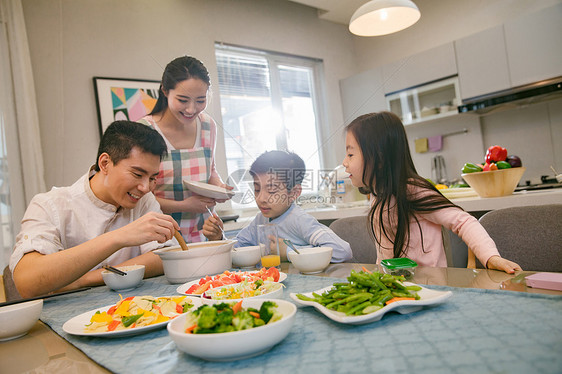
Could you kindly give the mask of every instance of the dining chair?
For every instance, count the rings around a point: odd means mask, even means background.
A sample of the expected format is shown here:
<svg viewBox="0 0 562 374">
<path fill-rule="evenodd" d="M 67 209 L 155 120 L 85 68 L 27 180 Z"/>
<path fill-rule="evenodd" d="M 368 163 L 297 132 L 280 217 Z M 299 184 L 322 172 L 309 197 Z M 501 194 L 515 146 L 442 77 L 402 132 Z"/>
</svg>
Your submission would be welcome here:
<svg viewBox="0 0 562 374">
<path fill-rule="evenodd" d="M 6 266 L 3 271 L 3 281 L 6 301 L 10 301 L 19 299 L 23 298 L 21 296 L 17 290 L 15 284 L 13 280 L 12 273 L 9 268 L 10 267 Z"/>
<path fill-rule="evenodd" d="M 562 204 L 552 204 L 548 205 L 515 207 L 494 210 L 486 213 L 479 220 L 495 243 L 501 256 L 519 264 L 523 270 L 536 271 L 562 272 Z M 467 268 L 483 267 L 469 248 Z"/>
<path fill-rule="evenodd" d="M 377 255 L 375 242 L 370 235 L 369 226 L 367 216 L 355 216 L 353 217 L 339 218 L 332 222 L 329 227 L 333 231 L 342 239 L 349 243 L 352 250 L 352 258 L 350 262 L 359 263 L 367 263 L 372 264 L 376 263 Z"/>
</svg>

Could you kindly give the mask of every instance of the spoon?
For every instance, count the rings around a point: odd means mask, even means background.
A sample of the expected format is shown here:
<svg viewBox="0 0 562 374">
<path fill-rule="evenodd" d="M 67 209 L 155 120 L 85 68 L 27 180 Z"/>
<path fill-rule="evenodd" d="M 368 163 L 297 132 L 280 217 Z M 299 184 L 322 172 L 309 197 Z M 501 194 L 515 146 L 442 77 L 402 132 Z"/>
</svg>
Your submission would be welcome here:
<svg viewBox="0 0 562 374">
<path fill-rule="evenodd" d="M 108 271 L 112 272 L 121 276 L 123 276 L 127 275 L 127 273 L 114 267 L 108 265 L 104 265 L 103 268 L 104 269 Z"/>
<path fill-rule="evenodd" d="M 552 171 L 553 171 L 555 175 L 558 175 L 557 171 L 556 171 L 552 165 L 550 167 Z"/>
<path fill-rule="evenodd" d="M 292 242 L 288 239 L 283 239 L 283 242 L 288 246 L 294 251 L 298 254 L 300 255 L 300 253 L 296 248 Z"/>
<path fill-rule="evenodd" d="M 222 233 L 222 240 L 226 240 L 227 239 L 223 228 L 220 226 L 218 226 Z M 214 215 L 210 209 L 209 209 L 207 205 L 206 208 L 207 210 L 211 216 L 215 216 Z"/>
<path fill-rule="evenodd" d="M 174 237 L 176 238 L 180 245 L 183 251 L 187 251 L 188 249 L 188 248 L 184 239 L 180 232 L 177 230 L 175 230 Z"/>
</svg>

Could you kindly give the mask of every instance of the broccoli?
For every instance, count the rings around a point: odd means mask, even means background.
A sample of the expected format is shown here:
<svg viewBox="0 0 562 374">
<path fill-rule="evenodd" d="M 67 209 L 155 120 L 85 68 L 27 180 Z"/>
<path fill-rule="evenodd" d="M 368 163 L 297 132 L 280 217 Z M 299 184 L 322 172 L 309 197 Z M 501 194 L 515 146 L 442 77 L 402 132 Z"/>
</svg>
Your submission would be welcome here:
<svg viewBox="0 0 562 374">
<path fill-rule="evenodd" d="M 254 317 L 250 315 L 248 311 L 243 310 L 241 311 L 240 311 L 233 317 L 232 322 L 233 326 L 236 331 L 253 328 L 254 326 Z"/>
<path fill-rule="evenodd" d="M 279 319 L 279 315 L 276 310 L 277 304 L 271 301 L 264 301 L 261 306 L 259 311 L 260 317 L 265 323 L 266 324 L 270 322 L 270 320 L 271 320 L 275 321 Z"/>
<path fill-rule="evenodd" d="M 198 327 L 202 329 L 210 329 L 214 327 L 217 323 L 217 309 L 212 306 L 207 305 L 199 309 L 199 318 L 197 322 Z"/>
</svg>

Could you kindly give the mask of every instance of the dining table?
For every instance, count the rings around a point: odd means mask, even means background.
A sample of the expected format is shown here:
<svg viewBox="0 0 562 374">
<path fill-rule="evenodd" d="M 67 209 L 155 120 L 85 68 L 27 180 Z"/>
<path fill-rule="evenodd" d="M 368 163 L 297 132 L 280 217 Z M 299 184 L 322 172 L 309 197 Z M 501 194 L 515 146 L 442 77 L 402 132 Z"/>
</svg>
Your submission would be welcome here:
<svg viewBox="0 0 562 374">
<path fill-rule="evenodd" d="M 42 372 L 103 373 L 172 373 L 177 372 L 202 373 L 265 373 L 269 372 L 296 373 L 326 372 L 342 373 L 369 372 L 386 373 L 562 373 L 562 291 L 528 287 L 524 277 L 536 273 L 526 271 L 512 274 L 486 269 L 418 267 L 409 281 L 433 290 L 452 292 L 452 296 L 441 303 L 407 314 L 388 312 L 378 321 L 356 325 L 338 323 L 311 307 L 300 307 L 288 336 L 270 350 L 255 357 L 226 362 L 206 361 L 178 351 L 165 327 L 134 336 L 109 338 L 76 336 L 63 332 L 62 325 L 70 318 L 95 308 L 113 304 L 119 300 L 119 294 L 103 285 L 82 292 L 45 299 L 40 319 L 25 336 L 0 343 L 0 373 Z M 281 272 L 285 273 L 283 299 L 291 301 L 290 293 L 303 293 L 325 288 L 348 277 L 351 271 L 383 271 L 377 264 L 331 263 L 322 273 L 303 276 L 291 263 L 281 263 Z M 170 284 L 164 276 L 145 279 L 137 289 L 121 293 L 123 297 L 138 295 L 164 296 L 177 294 L 178 284 Z M 0 287 L 0 302 L 4 291 Z"/>
</svg>

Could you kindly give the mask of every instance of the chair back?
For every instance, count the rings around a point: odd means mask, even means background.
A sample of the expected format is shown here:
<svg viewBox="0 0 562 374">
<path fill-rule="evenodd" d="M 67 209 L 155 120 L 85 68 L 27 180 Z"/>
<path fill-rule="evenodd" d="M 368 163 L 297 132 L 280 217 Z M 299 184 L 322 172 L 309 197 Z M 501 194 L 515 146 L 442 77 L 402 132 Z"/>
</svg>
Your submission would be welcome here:
<svg viewBox="0 0 562 374">
<path fill-rule="evenodd" d="M 553 204 L 549 205 L 515 207 L 495 210 L 485 214 L 480 218 L 480 222 L 494 241 L 501 256 L 519 264 L 523 270 L 536 271 L 562 272 L 562 204 Z"/>
<path fill-rule="evenodd" d="M 341 238 L 350 244 L 353 256 L 350 262 L 372 264 L 376 263 L 377 256 L 376 245 L 374 241 L 370 236 L 369 225 L 367 216 L 356 216 L 337 219 L 331 223 L 329 227 Z"/>
</svg>

